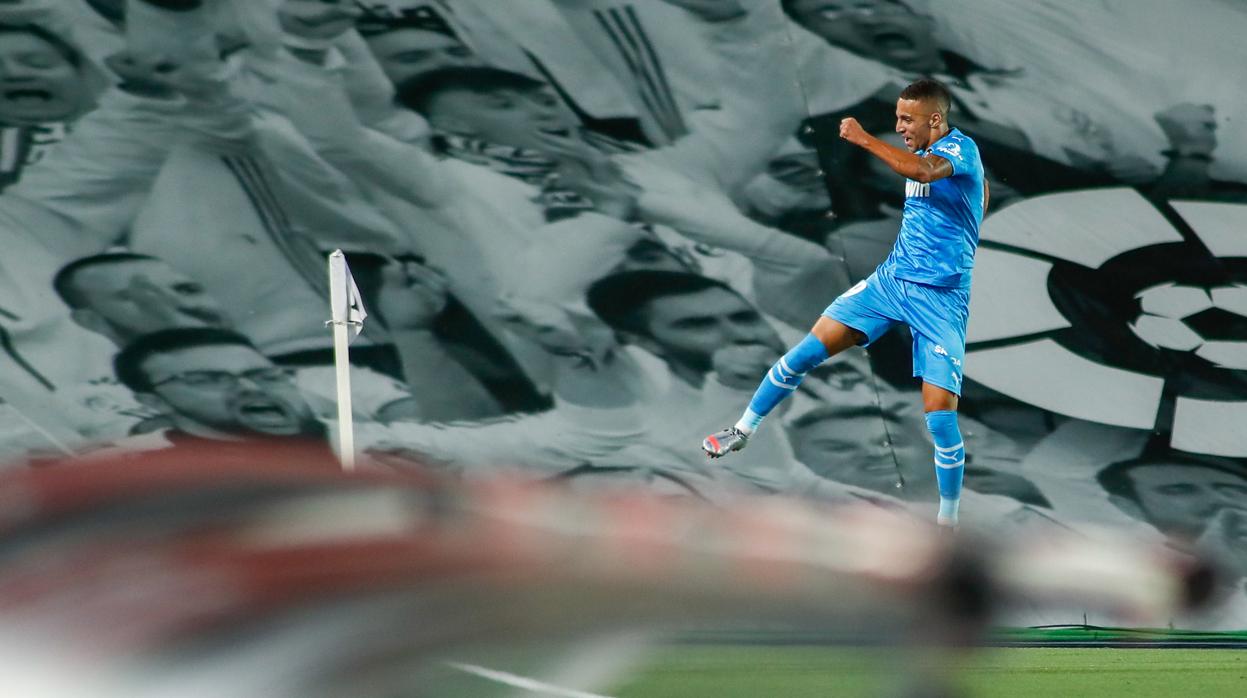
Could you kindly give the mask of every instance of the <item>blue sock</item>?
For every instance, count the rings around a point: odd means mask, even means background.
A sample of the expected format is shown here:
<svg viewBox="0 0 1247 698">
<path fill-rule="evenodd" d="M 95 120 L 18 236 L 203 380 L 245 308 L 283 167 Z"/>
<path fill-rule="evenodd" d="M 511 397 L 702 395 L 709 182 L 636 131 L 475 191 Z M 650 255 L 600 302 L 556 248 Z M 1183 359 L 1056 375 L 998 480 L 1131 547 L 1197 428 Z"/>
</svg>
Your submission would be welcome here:
<svg viewBox="0 0 1247 698">
<path fill-rule="evenodd" d="M 747 434 L 752 434 L 758 427 L 763 419 L 781 402 L 795 391 L 808 371 L 816 367 L 829 357 L 828 351 L 819 339 L 812 334 L 808 334 L 804 339 L 774 364 L 760 384 L 742 418 L 737 422 L 736 427 Z"/>
<path fill-rule="evenodd" d="M 954 525 L 958 522 L 958 509 L 964 473 L 965 454 L 964 443 L 958 426 L 957 412 L 949 410 L 926 412 L 926 420 L 928 428 L 934 438 L 936 475 L 940 496 L 940 511 L 938 517 L 939 524 Z"/>
</svg>

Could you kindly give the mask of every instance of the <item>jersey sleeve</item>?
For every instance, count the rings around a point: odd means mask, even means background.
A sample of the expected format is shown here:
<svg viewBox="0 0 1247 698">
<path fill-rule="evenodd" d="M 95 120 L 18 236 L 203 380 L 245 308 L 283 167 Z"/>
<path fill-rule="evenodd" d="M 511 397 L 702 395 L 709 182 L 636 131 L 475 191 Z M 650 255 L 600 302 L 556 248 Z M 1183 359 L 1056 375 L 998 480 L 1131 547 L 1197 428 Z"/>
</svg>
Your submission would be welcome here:
<svg viewBox="0 0 1247 698">
<path fill-rule="evenodd" d="M 977 160 L 975 156 L 976 151 L 973 145 L 964 139 L 955 137 L 943 139 L 931 148 L 931 153 L 947 160 L 953 165 L 954 176 L 972 173 L 976 166 Z"/>
</svg>

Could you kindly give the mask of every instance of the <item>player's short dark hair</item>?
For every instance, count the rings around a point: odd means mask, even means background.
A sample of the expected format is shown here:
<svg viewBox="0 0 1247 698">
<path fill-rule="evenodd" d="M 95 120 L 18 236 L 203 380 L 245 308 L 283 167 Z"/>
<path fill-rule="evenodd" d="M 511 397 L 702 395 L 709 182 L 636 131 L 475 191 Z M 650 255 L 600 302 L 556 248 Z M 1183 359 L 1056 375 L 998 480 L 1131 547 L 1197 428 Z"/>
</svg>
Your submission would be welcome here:
<svg viewBox="0 0 1247 698">
<path fill-rule="evenodd" d="M 427 115 L 437 97 L 450 90 L 464 90 L 484 94 L 507 89 L 523 91 L 535 91 L 547 86 L 544 82 L 516 72 L 487 66 L 449 66 L 419 74 L 401 82 L 396 89 L 396 99 L 398 103 L 422 115 Z"/>
<path fill-rule="evenodd" d="M 1212 456 L 1200 456 L 1169 452 L 1121 461 L 1110 464 L 1098 472 L 1096 476 L 1097 481 L 1107 494 L 1124 498 L 1139 504 L 1139 497 L 1130 473 L 1133 469 L 1155 465 L 1177 465 L 1192 468 L 1196 467 L 1214 470 L 1233 475 L 1247 481 L 1247 469 L 1228 460 Z"/>
<path fill-rule="evenodd" d="M 74 309 L 85 308 L 88 304 L 89 300 L 74 283 L 76 275 L 83 270 L 96 267 L 135 261 L 161 261 L 157 258 L 149 255 L 127 252 L 113 252 L 98 254 L 80 258 L 71 262 L 60 269 L 53 278 L 53 289 L 66 305 Z"/>
<path fill-rule="evenodd" d="M 665 297 L 691 294 L 713 288 L 720 288 L 736 294 L 727 284 L 701 275 L 689 272 L 646 270 L 633 270 L 613 273 L 594 282 L 587 291 L 587 305 L 606 324 L 616 330 L 648 335 L 648 308 L 653 301 Z"/>
<path fill-rule="evenodd" d="M 0 34 L 29 34 L 52 46 L 72 65 L 77 69 L 83 66 L 83 57 L 81 51 L 72 44 L 47 28 L 37 24 L 13 24 L 0 22 Z"/>
<path fill-rule="evenodd" d="M 196 327 L 161 330 L 141 336 L 128 343 L 113 359 L 113 370 L 118 381 L 133 392 L 138 393 L 150 392 L 153 388 L 149 377 L 144 369 L 144 365 L 152 356 L 205 346 L 242 346 L 259 351 L 248 338 L 236 332 L 217 328 Z"/>
<path fill-rule="evenodd" d="M 951 107 L 952 101 L 951 93 L 943 83 L 930 78 L 921 78 L 911 83 L 903 89 L 900 95 L 900 99 L 924 101 L 929 100 L 934 102 L 939 113 L 946 115 Z"/>
</svg>

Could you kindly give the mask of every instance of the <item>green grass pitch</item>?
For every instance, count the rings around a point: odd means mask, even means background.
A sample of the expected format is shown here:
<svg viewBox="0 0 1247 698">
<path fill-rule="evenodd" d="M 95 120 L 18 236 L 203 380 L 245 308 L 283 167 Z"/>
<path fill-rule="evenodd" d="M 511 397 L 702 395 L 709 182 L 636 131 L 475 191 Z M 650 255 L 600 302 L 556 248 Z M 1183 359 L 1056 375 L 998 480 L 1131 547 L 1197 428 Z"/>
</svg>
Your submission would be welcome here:
<svg viewBox="0 0 1247 698">
<path fill-rule="evenodd" d="M 990 648 L 979 650 L 958 661 L 958 684 L 968 697 L 1049 698 L 1194 698 L 1247 697 L 1247 651 L 1222 649 Z M 895 695 L 902 666 L 913 666 L 912 661 L 878 651 L 819 646 L 676 645 L 662 648 L 648 664 L 608 694 L 617 698 L 815 698 Z"/>
</svg>

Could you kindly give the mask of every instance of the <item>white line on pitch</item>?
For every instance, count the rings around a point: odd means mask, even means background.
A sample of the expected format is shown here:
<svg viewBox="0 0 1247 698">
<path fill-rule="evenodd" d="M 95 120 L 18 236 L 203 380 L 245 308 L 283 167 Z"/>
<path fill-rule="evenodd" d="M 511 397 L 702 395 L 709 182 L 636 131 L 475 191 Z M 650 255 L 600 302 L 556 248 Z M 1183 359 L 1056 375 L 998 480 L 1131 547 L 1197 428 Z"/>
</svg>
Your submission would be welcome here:
<svg viewBox="0 0 1247 698">
<path fill-rule="evenodd" d="M 611 697 L 556 686 L 529 678 L 505 672 L 494 670 L 479 666 L 454 662 L 447 662 L 448 665 L 465 672 L 511 686 L 532 691 L 539 691 L 554 696 L 565 698 L 609 698 Z"/>
</svg>

